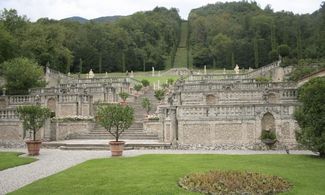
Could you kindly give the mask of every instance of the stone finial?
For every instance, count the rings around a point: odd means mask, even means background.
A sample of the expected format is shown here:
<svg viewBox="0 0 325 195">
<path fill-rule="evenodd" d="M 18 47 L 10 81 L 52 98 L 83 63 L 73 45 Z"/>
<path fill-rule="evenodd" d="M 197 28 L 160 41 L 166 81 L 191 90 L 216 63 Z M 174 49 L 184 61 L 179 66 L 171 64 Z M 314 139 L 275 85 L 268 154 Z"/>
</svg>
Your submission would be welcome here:
<svg viewBox="0 0 325 195">
<path fill-rule="evenodd" d="M 238 74 L 239 74 L 239 67 L 237 63 L 234 69 L 235 73 Z"/>
<path fill-rule="evenodd" d="M 92 70 L 91 68 L 88 75 L 88 78 L 92 79 L 92 77 L 93 79 L 95 75 L 93 71 Z"/>
</svg>

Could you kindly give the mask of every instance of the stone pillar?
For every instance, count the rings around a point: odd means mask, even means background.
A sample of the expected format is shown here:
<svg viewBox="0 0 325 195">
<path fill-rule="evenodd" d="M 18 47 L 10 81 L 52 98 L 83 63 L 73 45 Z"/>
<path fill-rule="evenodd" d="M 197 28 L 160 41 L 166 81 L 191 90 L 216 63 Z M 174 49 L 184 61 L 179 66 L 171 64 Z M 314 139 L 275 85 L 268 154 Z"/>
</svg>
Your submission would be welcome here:
<svg viewBox="0 0 325 195">
<path fill-rule="evenodd" d="M 176 107 L 172 107 L 170 110 L 170 118 L 171 122 L 172 136 L 172 145 L 176 146 L 178 138 L 178 129 L 177 116 Z"/>
</svg>

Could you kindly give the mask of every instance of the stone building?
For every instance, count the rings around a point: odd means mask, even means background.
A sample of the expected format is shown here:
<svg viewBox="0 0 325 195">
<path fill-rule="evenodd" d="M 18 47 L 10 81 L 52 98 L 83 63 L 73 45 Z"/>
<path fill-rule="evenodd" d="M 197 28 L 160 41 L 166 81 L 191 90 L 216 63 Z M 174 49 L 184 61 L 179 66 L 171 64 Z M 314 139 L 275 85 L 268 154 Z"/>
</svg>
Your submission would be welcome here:
<svg viewBox="0 0 325 195">
<path fill-rule="evenodd" d="M 111 103 L 119 103 L 118 93 L 124 91 L 132 95 L 128 99 L 129 104 L 136 109 L 136 120 L 129 133 L 126 132 L 125 138 L 132 139 L 155 139 L 160 142 L 171 143 L 173 147 L 183 148 L 234 149 L 260 149 L 265 147 L 260 138 L 262 130 L 275 131 L 277 138 L 276 148 L 281 148 L 285 147 L 292 148 L 296 146 L 295 135 L 294 131 L 297 127 L 297 123 L 293 118 L 294 109 L 297 104 L 297 83 L 285 82 L 285 76 L 292 70 L 288 68 L 281 68 L 277 62 L 255 70 L 244 73 L 232 74 L 196 74 L 191 71 L 181 70 L 183 76 L 189 75 L 177 81 L 174 86 L 170 88 L 163 104 L 154 101 L 152 88 L 140 97 L 149 97 L 157 107 L 157 113 L 159 120 L 152 121 L 144 119 L 144 112 L 141 108 L 140 98 L 138 98 L 132 87 L 140 81 L 127 77 L 110 77 L 104 76 L 84 79 L 71 77 L 47 68 L 46 73 L 47 88 L 30 89 L 30 95 L 6 96 L 0 96 L 0 145 L 8 145 L 22 141 L 22 127 L 14 109 L 18 106 L 33 104 L 37 103 L 49 108 L 53 113 L 53 118 L 46 123 L 39 136 L 44 140 L 50 141 L 68 139 L 106 139 L 101 128 L 94 122 L 96 106 L 102 102 Z M 254 79 L 261 76 L 272 78 L 272 82 L 258 82 Z"/>
</svg>

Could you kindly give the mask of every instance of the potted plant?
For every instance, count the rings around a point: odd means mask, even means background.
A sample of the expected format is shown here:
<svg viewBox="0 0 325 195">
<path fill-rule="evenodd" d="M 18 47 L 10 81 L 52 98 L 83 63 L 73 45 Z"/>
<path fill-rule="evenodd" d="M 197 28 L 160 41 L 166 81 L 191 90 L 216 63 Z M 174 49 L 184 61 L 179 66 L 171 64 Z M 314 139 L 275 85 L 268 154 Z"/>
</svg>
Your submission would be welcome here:
<svg viewBox="0 0 325 195">
<path fill-rule="evenodd" d="M 136 94 L 137 96 L 139 92 L 142 88 L 142 84 L 136 84 L 134 87 L 134 88 L 136 91 L 137 92 Z"/>
<path fill-rule="evenodd" d="M 40 148 L 41 144 L 41 140 L 36 139 L 36 134 L 39 130 L 44 124 L 47 118 L 48 119 L 51 115 L 51 111 L 47 108 L 42 108 L 41 106 L 37 105 L 31 105 L 29 106 L 22 106 L 17 108 L 17 112 L 19 116 L 20 120 L 22 120 L 23 128 L 23 138 L 25 138 L 27 133 L 31 134 L 30 135 L 31 140 L 26 141 L 27 146 L 29 155 L 39 155 Z"/>
<path fill-rule="evenodd" d="M 261 139 L 263 143 L 269 146 L 272 146 L 277 140 L 276 141 L 276 136 L 275 131 L 271 130 L 262 130 Z"/>
<path fill-rule="evenodd" d="M 126 100 L 129 96 L 129 94 L 125 92 L 121 92 L 120 91 L 119 96 L 122 100 L 121 104 L 124 105 L 126 105 L 126 103 L 127 105 Z"/>
<path fill-rule="evenodd" d="M 159 102 L 160 102 L 160 104 L 163 99 L 165 95 L 165 90 L 161 89 L 156 90 L 154 91 L 154 95 Z"/>
<path fill-rule="evenodd" d="M 150 112 L 152 107 L 151 108 L 151 103 L 149 99 L 147 98 L 143 98 L 142 103 L 143 104 L 141 104 L 144 109 L 145 109 L 147 116 L 148 116 Z"/>
<path fill-rule="evenodd" d="M 121 156 L 123 152 L 125 143 L 124 141 L 119 141 L 119 139 L 121 135 L 124 131 L 130 127 L 133 122 L 134 118 L 134 111 L 132 107 L 119 105 L 120 104 L 111 104 L 107 105 L 100 105 L 97 111 L 97 122 L 107 130 L 115 139 L 115 141 L 110 141 L 109 143 L 112 157 L 113 156 Z"/>
<path fill-rule="evenodd" d="M 150 85 L 150 82 L 148 80 L 144 79 L 142 80 L 141 81 L 141 82 L 143 86 L 145 89 L 146 90 L 147 90 L 149 85 Z"/>
</svg>

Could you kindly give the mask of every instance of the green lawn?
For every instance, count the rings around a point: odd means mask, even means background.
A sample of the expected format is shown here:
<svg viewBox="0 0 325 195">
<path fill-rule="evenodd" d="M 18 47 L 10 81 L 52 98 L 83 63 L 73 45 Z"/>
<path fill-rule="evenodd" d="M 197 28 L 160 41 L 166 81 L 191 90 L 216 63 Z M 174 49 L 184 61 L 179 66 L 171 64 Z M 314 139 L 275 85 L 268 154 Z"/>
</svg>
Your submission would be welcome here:
<svg viewBox="0 0 325 195">
<path fill-rule="evenodd" d="M 325 194 L 325 160 L 310 156 L 292 155 L 145 155 L 131 158 L 120 158 L 100 159 L 88 161 L 62 172 L 35 182 L 11 194 L 111 194 L 115 195 L 122 194 L 172 194 L 197 194 L 188 192 L 178 187 L 177 182 L 182 176 L 195 172 L 202 172 L 210 170 L 244 170 L 264 173 L 265 174 L 282 176 L 294 185 L 293 189 L 289 192 L 283 194 L 300 194 L 304 195 L 319 194 Z"/>
<path fill-rule="evenodd" d="M 167 80 L 171 78 L 172 80 L 173 78 L 174 82 L 176 82 L 176 80 L 180 78 L 179 76 L 172 75 L 168 76 L 161 76 L 153 77 L 149 76 L 151 77 L 145 76 L 137 76 L 134 78 L 140 81 L 143 79 L 145 79 L 149 81 L 152 86 L 154 82 L 155 83 L 157 84 L 157 83 L 159 79 L 160 85 L 161 85 L 167 81 Z"/>
<path fill-rule="evenodd" d="M 18 156 L 24 153 L 12 152 L 0 152 L 0 171 L 5 169 L 13 167 L 30 163 L 35 161 L 36 159 L 28 157 L 18 157 Z"/>
</svg>

